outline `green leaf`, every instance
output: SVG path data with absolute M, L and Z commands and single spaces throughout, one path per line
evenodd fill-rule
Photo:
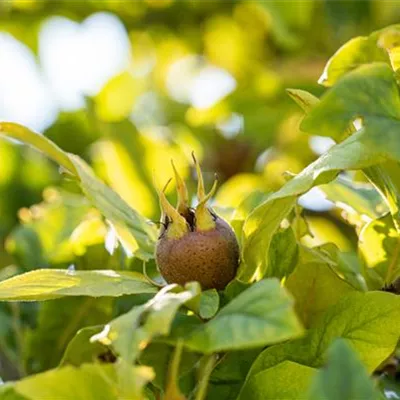
M 164 336 L 169 334 L 173 320 L 180 306 L 193 298 L 198 294 L 197 291 L 183 290 L 178 285 L 168 285 L 162 289 L 149 301 L 143 305 L 135 307 L 127 313 L 120 316 L 112 321 L 104 327 L 103 331 L 91 338 L 91 342 L 98 342 L 106 346 L 110 346 L 114 352 L 127 361 L 131 362 L 136 359 L 140 352 L 150 341 L 155 336 Z
M 209 319 L 213 317 L 217 313 L 219 306 L 219 297 L 218 293 L 215 289 L 211 289 L 201 293 L 200 297 L 199 314 L 201 318 L 205 319 Z
M 250 350 L 229 352 L 224 355 L 220 362 L 218 362 L 210 378 L 210 383 L 207 394 L 207 398 L 219 400 L 236 400 L 238 396 L 241 387 L 251 366 L 261 349 L 252 349 Z
M 352 39 L 343 45 L 330 59 L 325 67 L 324 71 L 318 81 L 325 86 L 331 86 L 337 82 L 340 78 L 350 71 L 357 68 L 362 65 L 378 61 L 384 61 L 389 64 L 391 60 L 385 49 L 391 49 L 391 37 L 398 35 L 400 25 L 394 25 L 374 32 L 368 36 L 361 36 Z
M 320 99 L 306 91 L 297 89 L 286 89 L 287 92 L 292 99 L 306 112 L 307 112 L 311 111 L 314 106 L 318 104 L 319 100 Z
M 356 400 L 360 399 L 367 400 L 376 400 L 381 399 L 381 395 L 375 387 L 364 366 L 360 360 L 347 343 L 342 339 L 338 339 L 333 344 L 329 350 L 327 366 L 319 371 L 315 377 L 311 387 L 309 398 L 311 400 Z
M 234 213 L 230 222 L 231 225 L 234 230 L 237 237 L 240 242 L 242 239 L 242 229 L 246 218 L 252 210 L 263 202 L 268 196 L 265 191 L 257 190 L 253 191 L 244 198 L 236 209 Z
M 254 375 L 286 361 L 291 361 L 314 368 L 319 368 L 324 365 L 327 351 L 332 342 L 337 338 L 343 338 L 353 349 L 371 374 L 395 349 L 400 336 L 400 298 L 390 293 L 380 292 L 355 292 L 346 296 L 340 301 L 331 307 L 313 324 L 305 337 L 282 344 L 270 347 L 262 352 L 253 365 L 247 378 L 248 383 Z
M 249 280 L 255 276 L 263 276 L 267 267 L 266 255 L 269 249 L 272 237 L 282 221 L 292 209 L 298 196 L 304 193 L 316 185 L 327 183 L 334 179 L 341 170 L 350 170 L 361 169 L 375 165 L 389 158 L 400 159 L 400 140 L 398 140 L 398 131 L 400 127 L 400 100 L 397 86 L 390 68 L 383 64 L 372 64 L 358 69 L 350 73 L 331 89 L 304 119 L 302 127 L 310 133 L 319 134 L 335 137 L 340 137 L 352 121 L 358 117 L 363 117 L 363 128 L 333 147 L 276 192 L 272 194 L 247 217 L 243 229 L 243 258 L 246 269 L 239 278 Z M 383 100 L 376 103 L 370 102 L 371 98 Z M 361 92 L 366 94 L 361 97 Z
M 398 173 L 396 173 L 398 168 L 399 163 L 389 160 L 381 164 L 364 169 L 364 173 L 379 193 L 386 201 L 389 210 L 393 217 L 393 221 L 396 225 L 397 230 L 400 231 L 399 222 L 399 216 L 400 194 L 399 187 L 397 180 Z
M 52 189 L 47 189 L 44 194 L 44 201 L 35 205 L 27 212 L 29 220 L 16 227 L 7 238 L 6 245 L 6 250 L 17 259 L 19 265 L 29 270 L 35 268 L 47 266 L 51 264 L 69 263 L 73 261 L 75 257 L 73 244 L 70 238 L 74 231 L 82 220 L 88 213 L 90 209 L 88 202 L 83 196 L 59 191 Z
M 28 361 L 29 369 L 30 373 L 36 373 L 48 369 L 56 367 L 59 363 L 68 344 L 78 330 L 88 325 L 103 324 L 107 322 L 112 317 L 113 305 L 113 298 L 109 297 L 94 298 L 92 297 L 69 297 L 41 303 L 38 315 L 35 329 L 28 334 L 27 339 L 27 345 L 24 353 Z M 92 362 L 94 361 L 91 357 L 87 362 Z
M 336 180 L 325 185 L 321 185 L 320 188 L 326 195 L 327 199 L 335 203 L 336 207 L 345 211 L 347 220 L 351 223 L 360 225 L 365 223 L 365 217 L 374 219 L 386 214 L 389 210 L 382 197 L 376 189 L 370 184 L 354 182 L 339 176 Z
M 120 296 L 129 294 L 148 293 L 154 293 L 158 290 L 153 286 L 139 273 L 126 271 L 99 270 L 85 271 L 75 271 L 51 269 L 39 269 L 24 274 L 18 275 L 6 280 L 0 282 L 0 301 L 37 301 L 54 299 L 66 296 L 90 296 L 94 297 L 109 296 Z
M 322 314 L 332 305 L 338 302 L 342 297 L 356 290 L 346 282 L 338 277 L 338 276 L 331 268 L 329 260 L 325 259 L 315 250 L 310 250 L 303 248 L 300 254 L 300 260 L 293 273 L 288 277 L 285 285 L 294 297 L 295 301 L 295 308 L 298 315 L 307 328 Z
M 366 263 L 366 275 L 370 288 L 379 289 L 392 283 L 400 276 L 400 235 L 397 231 L 389 214 L 387 216 L 369 222 L 362 230 L 359 237 L 359 248 L 363 256 Z
M 245 267 L 240 272 L 239 278 L 244 281 L 249 281 L 253 278 L 255 274 L 259 277 L 265 276 L 267 265 L 267 256 L 269 249 L 270 243 L 274 234 L 279 227 L 282 220 L 287 216 L 294 206 L 296 201 L 296 192 L 292 195 L 286 195 L 287 189 L 287 184 L 282 189 L 269 196 L 267 200 L 250 213 L 243 226 L 243 254 L 242 256 Z
M 154 379 L 154 373 L 151 368 L 142 366 L 143 367 L 134 366 L 124 360 L 118 360 L 114 365 L 116 376 L 118 399 L 143 400 L 143 391 L 148 382 Z M 147 395 L 146 393 L 146 398 L 150 398 Z M 152 395 L 151 390 L 150 393 Z
M 50 370 L 40 374 L 31 376 L 19 381 L 14 384 L 16 391 L 31 400 L 57 399 L 70 400 L 108 400 L 117 399 L 112 378 L 114 374 L 113 367 L 90 364 L 86 364 L 78 368 L 67 366 L 62 368 Z
M 392 397 L 394 399 L 400 399 L 400 385 L 397 379 L 390 377 L 386 374 L 382 374 L 378 379 L 378 384 L 384 395 L 381 396 L 382 400 Z
M 72 365 L 77 367 L 84 363 L 94 362 L 101 355 L 105 353 L 105 347 L 97 342 L 90 342 L 90 338 L 103 330 L 104 326 L 102 325 L 97 325 L 83 328 L 78 331 L 68 344 L 59 366 Z
M 61 166 L 72 173 L 76 173 L 75 168 L 73 164 L 66 153 L 55 144 L 43 136 L 36 134 L 27 128 L 19 124 L 3 122 L 0 125 L 0 134 L 4 135 L 7 137 L 20 141 L 29 145 L 42 152 Z
M 251 283 L 246 283 L 241 281 L 237 279 L 234 279 L 227 285 L 224 291 L 224 295 L 223 299 L 224 299 L 226 303 L 232 300 L 251 286 Z
M 341 251 L 334 243 L 327 243 L 318 247 L 314 247 L 313 250 L 318 252 L 321 258 L 325 258 L 325 261 L 336 274 L 339 277 L 345 281 L 355 289 L 361 291 L 367 291 L 368 287 L 365 279 L 363 275 L 363 265 L 357 254 L 354 251 L 346 252 Z
M 31 376 L 14 383 L 14 387 L 17 392 L 31 400 L 57 399 L 68 400 L 117 400 L 121 398 L 127 398 L 134 400 L 138 400 L 142 397 L 139 396 L 145 383 L 152 378 L 151 372 L 147 369 L 143 367 L 135 367 L 129 366 L 131 383 L 136 390 L 133 392 L 130 386 L 129 394 L 134 394 L 134 396 L 128 397 L 123 397 L 127 389 L 120 373 L 121 365 L 112 365 L 84 364 L 78 368 L 67 366 L 61 368 L 50 370 L 40 374 Z
M 86 196 L 93 204 L 106 218 L 114 228 L 121 243 L 132 255 L 147 260 L 154 257 L 154 246 L 157 239 L 157 230 L 155 226 L 134 210 L 115 192 L 96 177 L 90 167 L 81 159 L 77 156 L 69 154 L 69 158 L 73 163 L 79 177 L 81 186 L 83 191 Z
M 280 399 L 291 400 L 296 400 L 304 398 L 306 392 L 316 372 L 316 369 L 290 361 L 285 361 L 273 367 L 264 370 L 251 376 L 239 395 L 238 400 L 273 400 Z
M 259 347 L 292 338 L 301 334 L 302 329 L 293 310 L 293 301 L 284 289 L 280 287 L 279 281 L 275 279 L 268 279 L 256 283 L 232 300 L 229 304 L 222 308 L 214 318 L 192 332 L 185 340 L 185 345 L 192 350 L 208 354 L 221 351 Z
M 166 388 L 168 381 L 168 368 L 174 352 L 174 347 L 161 343 L 150 343 L 143 351 L 140 355 L 139 360 L 140 364 L 151 367 L 155 373 L 155 377 L 152 383 L 154 385 L 162 391 Z M 186 387 L 190 392 L 192 381 L 191 383 L 192 378 L 191 373 L 195 372 L 195 367 L 200 358 L 199 354 L 183 350 L 179 366 L 179 385 L 183 392 L 187 393 Z
M 186 307 L 192 311 L 198 316 L 203 319 L 209 319 L 213 317 L 219 309 L 219 305 L 220 301 L 218 292 L 214 289 L 207 290 L 203 292 L 201 291 L 201 287 L 197 282 L 193 282 L 189 285 L 191 285 L 192 290 L 197 291 L 198 295 L 191 300 L 186 303 Z
M 376 61 L 389 61 L 388 57 L 384 50 L 377 46 L 377 36 L 376 34 L 369 37 L 357 37 L 352 39 L 341 47 L 330 59 L 326 65 L 322 75 L 319 79 L 319 82 L 325 86 L 332 86 L 343 76 L 350 71 L 364 64 L 367 64 Z
M 220 362 L 216 366 L 211 376 L 211 380 L 216 383 L 227 383 L 240 382 L 244 380 L 252 364 L 258 355 L 261 351 L 261 348 L 247 350 L 237 351 L 226 353 Z
M 269 251 L 268 258 L 269 256 L 269 267 L 266 273 L 265 277 L 275 277 L 280 279 L 291 274 L 295 267 L 298 261 L 299 250 L 297 242 L 292 228 L 290 227 L 286 229 L 278 231 L 273 237 Z
M 379 62 L 359 67 L 346 75 L 333 87 L 323 95 L 320 101 L 306 116 L 302 122 L 301 128 L 309 133 L 332 137 L 335 141 L 340 139 L 352 122 L 358 118 L 362 118 L 362 128 L 358 140 L 376 157 L 388 157 L 399 160 L 400 144 L 397 138 L 397 130 L 399 125 L 400 111 L 400 99 L 397 84 L 393 72 L 388 65 Z
M 398 212 L 399 194 L 393 182 L 393 178 L 388 175 L 388 167 L 384 168 L 380 165 L 365 168 L 364 172 L 367 177 L 374 186 L 375 190 L 363 187 L 359 184 L 357 185 L 348 180 L 344 180 L 339 177 L 335 182 L 320 187 L 327 194 L 329 199 L 336 202 L 336 206 L 341 207 L 342 204 L 346 205 L 346 213 L 352 214 L 349 216 L 351 223 L 360 223 L 358 215 L 354 212 L 349 211 L 349 206 L 360 213 L 365 212 L 372 215 L 379 216 L 383 214 L 387 208 L 380 198 L 379 194 L 385 199 L 389 208 L 391 213 L 396 216 Z M 319 102 L 320 100 L 309 93 L 304 91 L 289 89 L 288 93 L 302 108 L 306 113 L 310 112 Z M 348 126 L 345 131 L 345 135 L 351 135 L 355 131 L 354 126 Z
M 28 400 L 28 398 L 21 395 L 22 394 L 17 393 L 12 383 L 8 383 L 4 384 L 0 384 L 0 399 L 3 400 Z
M 300 3 L 293 0 L 288 0 L 285 4 L 280 1 L 272 0 L 267 2 L 263 1 L 258 1 L 263 8 L 268 12 L 271 23 L 271 32 L 276 42 L 282 47 L 289 49 L 297 48 L 302 42 L 302 36 L 298 34 L 298 31 L 306 28 L 311 22 L 313 11 L 314 3 L 313 1 L 301 2 Z
M 160 337 L 153 340 L 155 341 L 172 345 L 176 345 L 182 338 L 190 334 L 193 330 L 202 325 L 203 321 L 195 314 L 189 315 L 185 313 L 185 309 L 181 311 L 178 311 L 172 323 L 171 330 L 167 336 Z M 190 301 L 185 302 L 185 307 L 189 308 Z
M 56 145 L 45 137 L 35 133 L 17 123 L 0 123 L 0 134 L 19 140 L 34 147 L 58 163 L 68 171 L 72 175 L 77 178 L 84 193 L 93 204 L 106 218 L 114 228 L 121 242 L 128 252 L 142 259 L 147 260 L 153 258 L 154 246 L 157 239 L 157 230 L 154 224 L 152 224 L 137 212 L 128 206 L 126 202 L 115 192 L 96 177 L 91 169 L 82 159 L 75 155 L 63 151 Z
M 224 383 L 218 383 L 210 382 L 208 386 L 207 395 L 207 400 L 236 400 L 241 387 L 241 383 L 232 382 L 228 382 Z

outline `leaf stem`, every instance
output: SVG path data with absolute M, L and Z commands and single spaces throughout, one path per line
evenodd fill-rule
M 208 386 L 210 376 L 216 364 L 217 360 L 217 354 L 212 354 L 205 357 L 200 371 L 200 377 L 198 386 L 196 392 L 195 400 L 204 400 L 206 397 Z
M 20 376 L 22 377 L 26 375 L 26 372 L 24 360 L 24 342 L 23 333 L 21 328 L 20 309 L 19 303 L 14 302 L 9 303 L 12 314 L 12 325 L 15 335 L 16 344 L 18 357 L 18 368 Z
M 184 400 L 185 398 L 181 392 L 179 386 L 178 379 L 179 381 L 179 369 L 183 348 L 183 341 L 179 340 L 177 344 L 173 355 L 170 364 L 168 372 L 168 381 L 164 396 L 165 400 Z
M 159 288 L 162 288 L 166 285 L 157 282 L 150 277 L 147 272 L 147 263 L 144 259 L 143 264 L 143 274 L 147 281 L 151 284 Z

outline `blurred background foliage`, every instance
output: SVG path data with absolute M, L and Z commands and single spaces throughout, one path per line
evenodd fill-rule
M 162 187 L 172 175 L 170 164 L 171 157 L 185 179 L 195 178 L 190 156 L 193 150 L 201 161 L 208 185 L 218 173 L 220 187 L 214 205 L 227 215 L 234 209 L 251 210 L 271 191 L 280 187 L 286 181 L 286 172 L 297 173 L 333 144 L 327 137 L 307 136 L 298 127 L 303 114 L 284 90 L 291 87 L 305 89 L 319 96 L 324 90 L 317 82 L 329 57 L 348 39 L 400 21 L 400 3 L 376 0 L 356 1 L 295 1 L 241 1 L 159 0 L 129 1 L 9 0 L 0 2 L 0 119 L 21 123 L 45 135 L 67 151 L 78 154 L 91 164 L 99 175 L 133 207 L 153 221 L 160 220 L 154 182 Z M 33 150 L 0 138 L 0 279 L 35 268 L 118 269 L 142 269 L 141 263 L 126 258 L 123 252 L 115 248 L 115 238 L 98 213 L 90 207 L 73 182 L 62 178 L 57 166 Z M 0 376 L 7 379 L 56 366 L 69 340 L 80 327 L 104 322 L 131 306 L 133 299 L 78 299 L 60 299 L 49 304 L 0 305 Z M 302 239 L 310 246 L 333 242 L 343 251 L 356 251 L 358 230 L 362 224 L 361 213 L 376 219 L 386 211 L 376 192 L 366 184 L 343 180 L 301 196 L 299 211 L 305 218 L 299 228 L 311 233 Z M 363 198 L 374 201 L 375 209 L 358 210 Z M 168 194 L 174 202 L 174 187 L 170 184 Z M 355 207 L 343 209 L 343 198 Z M 233 221 L 233 227 L 240 226 L 240 218 Z

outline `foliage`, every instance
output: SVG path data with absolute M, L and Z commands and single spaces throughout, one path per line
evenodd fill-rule
M 14 29 L 1 18 L 1 25 L 36 51 L 39 44 L 32 41 L 21 21 L 68 13 L 79 22 L 100 9 L 115 12 L 123 22 L 137 57 L 128 68 L 110 77 L 94 95 L 85 93 L 83 110 L 62 113 L 42 134 L 17 122 L 0 122 L 0 157 L 5 160 L 4 174 L 0 169 L 0 205 L 2 245 L 0 263 L 0 377 L 1 400 L 78 399 L 328 399 L 383 399 L 400 390 L 395 374 L 391 377 L 386 368 L 399 352 L 400 326 L 400 210 L 400 169 L 399 25 L 394 25 L 347 41 L 329 60 L 324 69 L 317 63 L 311 65 L 322 72 L 320 89 L 307 77 L 292 80 L 291 56 L 317 50 L 324 39 L 312 46 L 307 28 L 321 9 L 332 22 L 314 21 L 323 32 L 335 31 L 335 14 L 344 10 L 357 16 L 357 2 L 334 5 L 340 2 L 183 2 L 179 13 L 177 1 L 147 1 L 132 9 L 125 2 L 107 2 L 103 9 L 92 1 L 81 7 L 61 2 L 11 2 L 7 12 L 16 18 Z M 215 198 L 214 209 L 230 222 L 240 242 L 241 262 L 236 278 L 223 290 L 202 290 L 197 282 L 167 285 L 159 274 L 154 261 L 154 249 L 158 235 L 157 189 L 169 179 L 171 157 L 185 178 L 193 173 L 189 160 L 193 149 L 207 169 L 219 172 L 222 184 Z M 185 86 L 184 79 L 203 74 L 217 66 L 233 79 L 237 88 L 204 106 Z M 329 202 L 325 210 L 313 210 L 305 200 L 311 194 L 322 193 Z M 173 70 L 183 59 L 188 76 L 173 85 Z M 331 147 L 315 155 L 308 143 L 315 139 L 329 141 Z M 23 197 L 14 208 L 12 192 L 18 188 Z M 278 70 L 264 66 L 266 60 L 283 62 Z M 361 29 L 364 19 L 347 23 L 351 35 L 354 24 Z M 330 54 L 341 37 L 327 43 Z M 205 173 L 206 184 L 211 181 L 211 174 Z M 22 177 L 32 177 L 31 187 Z M 154 115 L 145 112 L 150 103 Z M 246 123 L 237 128 L 237 118 Z M 390 15 L 392 5 L 384 3 Z M 173 199 L 170 188 L 164 192 Z

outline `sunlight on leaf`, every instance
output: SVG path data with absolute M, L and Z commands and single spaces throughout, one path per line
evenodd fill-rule
M 320 256 L 318 252 L 313 250 L 303 249 L 300 253 L 299 262 L 293 272 L 286 280 L 285 285 L 295 299 L 295 307 L 298 315 L 307 328 L 332 305 L 338 302 L 341 298 L 355 289 L 343 280 L 339 278 L 331 268 L 329 261 Z
M 108 187 L 96 177 L 91 169 L 82 159 L 77 156 L 63 152 L 60 148 L 43 136 L 36 134 L 20 125 L 11 123 L 0 123 L 0 134 L 16 139 L 28 144 L 41 151 L 65 168 L 70 173 L 78 177 L 83 191 L 89 199 L 110 222 L 124 227 L 132 237 L 129 242 L 137 242 L 137 246 L 132 249 L 132 253 L 145 260 L 153 257 L 153 250 L 157 235 L 155 226 L 151 224 L 143 217 L 124 202 L 119 195 Z
M 368 374 L 363 364 L 344 339 L 339 339 L 332 344 L 329 350 L 327 366 L 319 370 L 314 378 L 309 396 L 309 400 L 339 400 L 343 399 L 352 400 L 362 399 L 369 400 L 377 400 L 382 398 Z
M 400 299 L 393 294 L 381 292 L 372 292 L 364 293 L 356 292 L 346 296 L 340 301 L 328 309 L 311 327 L 305 337 L 282 344 L 272 346 L 262 352 L 252 366 L 243 389 L 245 394 L 248 389 L 247 385 L 251 385 L 252 379 L 260 373 L 281 364 L 285 361 L 290 361 L 314 368 L 320 368 L 326 363 L 326 353 L 332 342 L 338 338 L 343 338 L 350 345 L 361 360 L 369 373 L 373 372 L 395 349 L 400 336 Z
M 285 290 L 280 287 L 278 280 L 274 279 L 269 279 L 261 281 L 244 291 L 219 311 L 213 319 L 192 332 L 185 340 L 185 346 L 190 349 L 208 354 L 221 351 L 259 347 L 285 340 L 300 335 L 303 330 L 293 311 L 293 304 L 292 300 Z
M 359 249 L 366 262 L 366 276 L 369 280 L 370 286 L 374 289 L 379 289 L 384 286 L 388 286 L 396 280 L 400 275 L 400 236 L 393 224 L 393 220 L 388 216 L 384 216 L 369 223 L 364 227 L 360 234 L 359 241 Z
M 108 296 L 120 296 L 129 294 L 146 293 L 153 293 L 157 292 L 157 288 L 148 283 L 144 276 L 136 272 L 103 270 L 79 271 L 74 271 L 50 269 L 41 269 L 18 275 L 4 281 L 0 282 L 0 301 L 39 301 L 59 298 L 66 296 L 91 296 L 95 297 Z
M 290 361 L 284 361 L 277 365 L 262 371 L 251 377 L 239 395 L 238 400 L 274 400 L 278 399 L 293 400 L 297 400 L 303 397 L 307 390 L 316 372 L 316 369 Z

